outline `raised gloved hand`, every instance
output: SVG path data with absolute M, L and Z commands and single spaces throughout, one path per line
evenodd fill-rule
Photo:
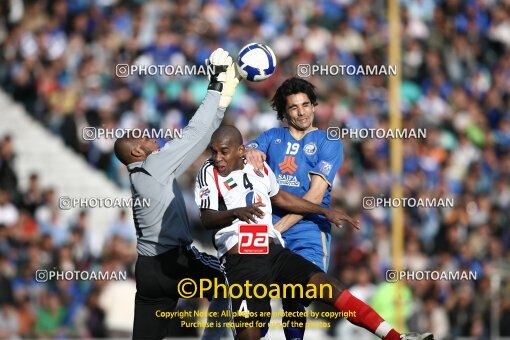
M 209 75 L 210 82 L 207 90 L 214 90 L 221 93 L 219 107 L 223 108 L 227 108 L 230 103 L 236 87 L 238 85 L 240 78 L 233 62 L 227 51 L 223 50 L 221 47 L 212 52 L 210 58 L 206 60 L 206 64 L 214 66 L 214 72 Z

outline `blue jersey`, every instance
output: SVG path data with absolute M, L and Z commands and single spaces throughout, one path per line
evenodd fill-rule
M 254 140 L 249 142 L 247 146 L 264 152 L 267 157 L 266 161 L 272 169 L 281 188 L 299 197 L 303 197 L 310 188 L 312 174 L 321 176 L 329 185 L 322 201 L 321 205 L 329 208 L 331 199 L 331 186 L 336 173 L 342 164 L 343 158 L 342 142 L 335 140 L 328 140 L 326 131 L 316 130 L 307 133 L 301 140 L 296 140 L 291 134 L 288 128 L 273 128 L 261 134 Z M 307 214 L 303 219 L 283 233 L 286 245 L 291 250 L 303 256 L 326 271 L 329 260 L 329 245 L 331 238 L 331 225 L 323 215 Z M 273 224 L 289 213 L 273 206 Z

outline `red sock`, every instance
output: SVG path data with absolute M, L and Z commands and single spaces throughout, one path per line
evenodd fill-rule
M 383 318 L 368 305 L 351 294 L 348 290 L 344 290 L 337 299 L 334 304 L 334 307 L 338 310 L 350 314 L 347 318 L 351 323 L 364 328 L 385 340 L 399 340 L 400 334 L 393 329 Z

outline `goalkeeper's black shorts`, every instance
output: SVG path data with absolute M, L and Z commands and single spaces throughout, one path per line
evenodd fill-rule
M 136 283 L 135 312 L 133 334 L 133 339 L 161 339 L 169 335 L 168 331 L 171 320 L 170 318 L 161 317 L 162 313 L 174 311 L 180 297 L 177 288 L 181 279 L 191 278 L 198 284 L 201 278 L 213 279 L 217 278 L 219 283 L 224 283 L 224 276 L 220 270 L 220 264 L 216 257 L 200 252 L 192 246 L 182 246 L 156 256 L 138 256 L 135 269 Z M 212 299 L 213 290 L 207 298 Z

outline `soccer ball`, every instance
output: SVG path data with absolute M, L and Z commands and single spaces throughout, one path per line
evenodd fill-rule
M 236 66 L 240 75 L 245 79 L 256 82 L 262 81 L 270 77 L 274 72 L 276 65 L 276 58 L 273 51 L 265 44 L 257 43 L 250 43 L 242 48 L 239 53 Z

